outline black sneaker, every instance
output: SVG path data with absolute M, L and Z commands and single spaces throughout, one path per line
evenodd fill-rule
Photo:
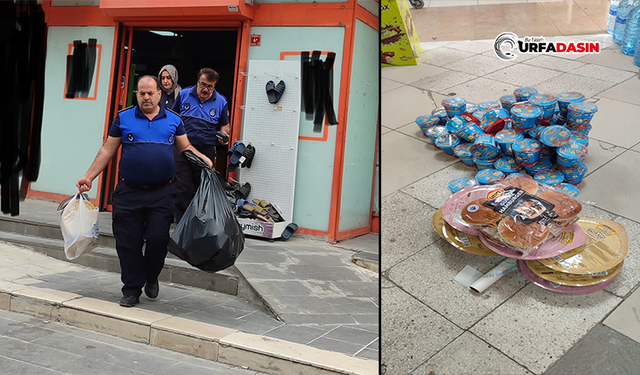
M 131 295 L 124 295 L 121 299 L 119 303 L 121 306 L 126 307 L 132 307 L 139 303 L 139 298 Z
M 152 299 L 156 298 L 158 296 L 159 292 L 159 284 L 157 280 L 154 282 L 148 282 L 145 284 L 144 291 L 147 296 L 148 297 Z

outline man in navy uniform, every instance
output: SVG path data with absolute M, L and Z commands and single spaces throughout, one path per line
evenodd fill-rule
M 91 189 L 93 181 L 105 168 L 122 143 L 122 152 L 119 164 L 119 182 L 113 196 L 113 231 L 121 267 L 122 291 L 121 306 L 131 307 L 138 303 L 143 288 L 148 298 L 156 298 L 159 292 L 158 277 L 164 265 L 169 237 L 169 230 L 173 216 L 173 196 L 175 171 L 174 154 L 174 143 L 180 151 L 191 150 L 212 167 L 212 161 L 193 147 L 190 143 L 179 115 L 158 106 L 161 96 L 161 85 L 156 77 L 145 75 L 137 81 L 137 94 L 138 105 L 119 112 L 110 128 L 107 139 L 87 172 L 76 183 L 80 193 Z M 144 254 L 142 250 L 145 240 L 146 246 Z
M 226 98 L 215 90 L 219 77 L 218 73 L 210 68 L 202 68 L 197 75 L 197 85 L 182 89 L 174 104 L 173 110 L 181 115 L 186 132 L 193 146 L 212 160 L 216 158 L 216 132 L 220 131 L 228 136 L 230 132 L 228 103 Z M 191 201 L 200 183 L 200 170 L 176 150 L 175 158 L 176 166 L 176 185 L 177 189 L 175 203 L 175 221 L 179 222 Z M 227 144 L 228 140 L 219 143 Z

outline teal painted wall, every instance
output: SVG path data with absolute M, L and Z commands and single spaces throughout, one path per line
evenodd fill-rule
M 329 136 L 326 142 L 299 140 L 298 149 L 293 221 L 303 228 L 325 231 L 329 230 L 329 223 L 336 138 L 336 127 L 329 127 Z M 345 30 L 340 27 L 252 27 L 251 34 L 261 34 L 261 46 L 255 46 L 249 47 L 248 60 L 279 60 L 281 51 L 308 51 L 319 50 L 336 52 L 336 59 L 334 65 L 334 107 L 337 112 L 341 96 L 339 91 L 340 86 Z M 305 118 L 301 113 L 300 136 L 320 136 L 321 134 L 312 132 L 313 123 Z M 301 60 L 299 56 L 288 56 L 287 59 Z M 378 61 L 377 57 L 373 60 Z
M 358 4 L 377 17 L 379 17 L 380 9 L 380 5 L 379 1 L 373 0 L 358 0 Z
M 38 180 L 30 185 L 32 190 L 71 195 L 76 191 L 75 183 L 89 168 L 102 144 L 107 106 L 114 33 L 114 27 L 53 27 L 48 28 L 47 50 L 45 72 L 45 89 L 42 130 L 42 161 Z M 66 70 L 66 58 L 68 51 L 68 44 L 79 39 L 87 43 L 89 38 L 95 38 L 102 47 L 97 96 L 95 100 L 64 99 L 64 93 Z M 88 193 L 91 198 L 96 197 L 98 179 L 95 179 L 92 190 Z
M 379 39 L 378 32 L 361 21 L 357 20 L 354 45 L 354 55 L 352 63 L 351 79 L 344 159 L 339 231 L 342 231 L 369 226 L 375 164 L 375 150 L 379 100 L 379 62 L 378 55 Z

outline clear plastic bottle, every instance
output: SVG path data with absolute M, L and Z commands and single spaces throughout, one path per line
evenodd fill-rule
M 608 20 L 607 24 L 606 29 L 609 34 L 613 34 L 613 32 L 616 20 L 617 14 L 617 10 L 620 0 L 611 0 L 611 1 Z
M 620 44 L 622 41 L 624 35 L 624 31 L 626 27 L 627 18 L 630 10 L 636 6 L 640 5 L 640 0 L 621 0 L 618 6 L 616 19 L 616 23 L 614 27 L 613 38 L 615 43 Z
M 630 10 L 627 21 L 624 34 L 621 45 L 621 50 L 624 54 L 629 55 L 634 55 L 636 51 L 636 46 L 638 42 L 640 35 L 640 4 Z
M 636 51 L 634 57 L 634 62 L 636 66 L 640 66 L 640 40 L 639 40 L 636 46 Z

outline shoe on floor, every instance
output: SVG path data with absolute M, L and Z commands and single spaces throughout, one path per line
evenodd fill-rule
M 120 306 L 127 307 L 132 307 L 139 303 L 139 297 L 137 297 L 130 295 L 124 295 L 119 302 Z
M 144 291 L 147 297 L 153 299 L 157 297 L 159 293 L 159 284 L 157 280 L 154 282 L 148 282 L 145 284 Z

